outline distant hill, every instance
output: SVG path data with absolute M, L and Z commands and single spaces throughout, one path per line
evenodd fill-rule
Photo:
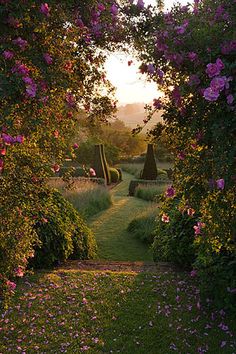
M 127 104 L 123 106 L 118 107 L 118 110 L 116 115 L 118 119 L 124 122 L 126 126 L 127 126 L 133 129 L 134 128 L 138 126 L 136 125 L 143 125 L 143 121 L 145 117 L 144 103 L 135 103 L 131 104 Z M 158 122 L 162 121 L 161 114 L 161 112 L 158 112 L 158 113 L 154 115 L 152 120 L 147 124 L 143 131 L 145 132 L 150 129 Z

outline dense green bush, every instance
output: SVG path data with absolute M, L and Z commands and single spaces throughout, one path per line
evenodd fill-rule
M 120 175 L 117 169 L 115 168 L 109 168 L 111 178 L 111 182 L 113 183 L 117 183 L 120 179 Z
M 155 209 L 151 208 L 150 210 L 146 211 L 140 215 L 138 216 L 129 223 L 127 230 L 128 232 L 132 233 L 133 236 L 150 245 L 153 243 L 155 234 L 156 222 L 156 218 L 158 214 L 158 210 L 156 207 Z
M 44 217 L 35 223 L 35 229 L 40 241 L 40 246 L 35 247 L 35 255 L 30 264 L 37 268 L 51 267 L 52 266 L 71 257 L 79 259 L 86 259 L 93 258 L 96 253 L 96 244 L 92 232 L 86 225 L 78 213 L 68 201 L 64 199 L 58 191 L 51 191 L 53 192 L 42 195 L 42 202 L 45 206 L 45 212 Z
M 188 215 L 188 210 L 181 207 L 178 199 L 169 200 L 168 207 L 165 205 L 164 209 L 160 213 L 157 224 L 153 246 L 154 258 L 155 261 L 165 261 L 172 262 L 183 267 L 190 267 L 193 263 L 195 259 L 194 234 L 193 226 L 196 224 L 196 219 L 195 215 Z

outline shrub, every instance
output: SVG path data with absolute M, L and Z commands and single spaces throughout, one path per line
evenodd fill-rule
M 154 153 L 153 146 L 152 144 L 148 144 L 148 146 L 146 158 L 144 166 L 141 177 L 141 179 L 151 180 L 155 180 L 157 177 L 157 170 L 155 158 Z
M 81 259 L 85 259 L 94 258 L 96 251 L 96 245 L 91 230 L 86 225 L 78 213 L 68 201 L 66 201 L 58 191 L 53 191 L 42 196 L 42 201 L 45 205 L 46 210 L 43 218 L 35 224 L 35 229 L 41 244 L 35 248 L 35 255 L 30 264 L 38 268 L 50 267 L 71 257 Z
M 134 196 L 141 199 L 149 201 L 153 201 L 157 202 L 159 201 L 161 196 L 166 189 L 167 188 L 167 184 L 163 183 L 162 184 L 154 185 L 138 185 L 135 189 Z
M 129 224 L 127 230 L 128 232 L 132 233 L 133 236 L 150 245 L 153 243 L 155 234 L 156 222 L 156 218 L 158 213 L 157 209 L 153 210 L 153 208 L 150 208 L 150 210 L 146 211 L 137 217 L 132 220 Z
M 134 196 L 136 188 L 140 185 L 147 186 L 158 186 L 164 183 L 165 185 L 166 183 L 166 181 L 164 180 L 154 180 L 156 181 L 148 180 L 143 180 L 139 179 L 137 180 L 131 180 L 129 186 L 129 194 L 130 196 Z
M 120 175 L 117 169 L 115 168 L 109 168 L 111 178 L 111 182 L 113 183 L 117 183 L 119 181 L 120 177 Z
M 182 209 L 179 204 L 179 201 L 176 197 L 174 200 L 170 200 L 168 205 L 161 212 L 158 219 L 153 246 L 154 258 L 155 261 L 163 261 L 172 262 L 183 267 L 190 267 L 193 263 L 195 259 L 194 234 L 193 226 L 196 224 L 196 216 L 189 216 L 186 210 Z

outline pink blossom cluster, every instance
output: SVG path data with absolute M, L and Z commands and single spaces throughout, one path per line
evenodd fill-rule
M 205 226 L 205 223 L 199 222 L 198 221 L 196 226 L 195 224 L 194 227 L 193 226 L 195 232 L 195 236 L 202 234 L 202 230 Z

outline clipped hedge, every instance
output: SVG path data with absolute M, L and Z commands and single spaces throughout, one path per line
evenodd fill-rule
M 103 162 L 104 169 L 106 177 L 107 183 L 108 185 L 112 182 L 111 179 L 110 169 L 107 162 L 105 153 L 105 149 L 103 144 L 101 144 L 101 154 Z
M 31 265 L 37 268 L 46 268 L 51 267 L 69 258 L 78 259 L 92 259 L 96 254 L 96 243 L 91 230 L 86 225 L 78 213 L 74 208 L 58 191 L 55 190 L 50 193 L 45 193 L 42 197 L 42 202 L 45 206 L 45 214 L 43 218 L 39 218 L 39 220 L 35 225 L 35 229 L 40 241 L 40 246 L 35 247 L 35 255 L 30 264 Z
M 129 186 L 129 196 L 134 196 L 136 188 L 140 185 L 146 185 L 146 186 L 150 185 L 154 185 L 159 186 L 161 184 L 166 183 L 166 181 L 152 180 L 147 180 L 137 179 L 135 180 L 131 180 Z
M 109 170 L 111 178 L 111 183 L 115 183 L 119 182 L 120 178 L 120 176 L 118 170 L 115 168 L 111 168 L 110 166 Z
M 119 181 L 122 181 L 123 179 L 122 173 L 122 169 L 120 168 L 116 168 L 119 174 Z

